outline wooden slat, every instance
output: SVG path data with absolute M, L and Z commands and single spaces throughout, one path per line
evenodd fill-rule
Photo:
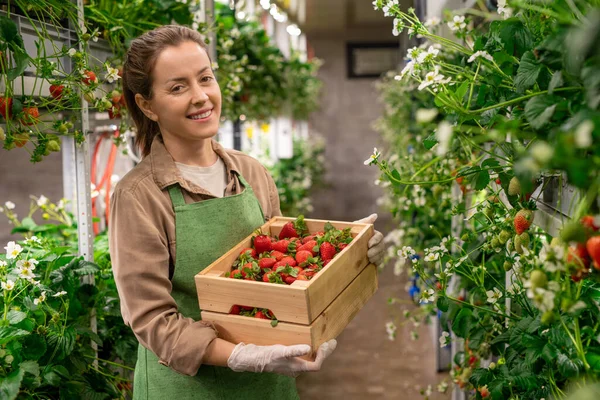
M 367 256 L 368 242 L 374 232 L 372 225 L 353 239 L 350 246 L 346 247 L 342 252 L 338 253 L 332 261 L 311 280 L 307 288 L 310 307 L 309 316 L 311 320 L 317 317 L 355 278 L 369 263 Z
M 309 321 L 306 288 L 284 285 L 219 277 L 212 277 L 204 275 L 197 275 L 195 279 L 199 303 L 201 310 L 228 313 L 233 305 L 240 305 L 270 309 L 279 320 L 309 325 Z
M 324 342 L 337 337 L 351 321 L 376 291 L 378 286 L 377 277 L 377 269 L 375 265 L 369 264 L 336 299 L 332 302 L 314 322 L 308 326 L 297 324 L 281 322 L 275 327 L 271 326 L 270 321 L 236 315 L 230 315 L 206 311 L 202 311 L 202 319 L 206 321 L 213 321 L 220 337 L 235 344 L 241 342 L 262 345 L 284 344 L 282 345 L 309 344 L 315 350 Z
M 314 350 L 321 344 L 333 338 L 335 338 L 341 333 L 378 289 L 377 267 L 373 264 L 369 264 L 362 272 L 323 312 L 315 321 L 311 326 L 312 343 Z
M 280 344 L 284 345 L 305 344 L 311 344 L 311 334 L 309 326 L 281 322 L 275 327 L 271 327 L 271 320 L 265 320 L 243 316 L 223 314 L 205 311 L 202 311 L 202 320 L 214 322 L 216 328 L 219 333 L 219 337 L 236 344 L 240 342 L 251 343 L 258 345 L 265 345 Z

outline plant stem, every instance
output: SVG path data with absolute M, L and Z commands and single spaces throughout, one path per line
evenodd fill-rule
M 469 96 L 467 106 L 467 110 L 470 109 L 471 102 L 474 88 L 475 82 L 477 78 L 480 69 L 481 63 L 479 60 L 473 81 L 471 83 Z
M 478 114 L 490 110 L 497 108 L 503 107 L 520 102 L 527 99 L 538 96 L 538 95 L 547 94 L 548 90 L 533 93 L 523 96 L 491 106 L 490 106 L 475 110 L 467 110 L 466 113 L 471 114 Z M 562 91 L 581 90 L 584 88 L 582 87 L 567 87 L 561 88 L 554 89 L 554 92 Z

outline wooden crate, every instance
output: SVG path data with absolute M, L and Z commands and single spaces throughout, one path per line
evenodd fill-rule
M 242 241 L 228 252 L 195 276 L 198 298 L 203 318 L 206 312 L 228 314 L 234 304 L 270 309 L 279 321 L 307 325 L 311 325 L 333 301 L 369 264 L 367 256 L 368 242 L 374 232 L 372 224 L 364 224 L 330 221 L 338 229 L 351 228 L 352 242 L 312 279 L 308 281 L 297 280 L 291 285 L 285 285 L 254 281 L 227 278 L 234 262 L 243 248 L 250 247 L 252 234 Z M 294 218 L 275 217 L 262 226 L 262 232 L 274 236 L 279 234 L 283 226 Z M 327 221 L 321 220 L 305 219 L 309 233 L 322 232 Z
M 377 290 L 377 267 L 373 264 L 369 264 L 331 304 L 309 325 L 280 322 L 275 327 L 271 326 L 271 321 L 238 315 L 234 315 L 205 311 L 201 312 L 203 320 L 212 321 L 219 333 L 219 337 L 236 344 L 240 342 L 262 345 L 280 344 L 284 345 L 305 344 L 311 345 L 314 351 L 324 342 L 337 337 Z

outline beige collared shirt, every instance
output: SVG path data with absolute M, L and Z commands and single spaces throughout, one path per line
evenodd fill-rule
M 159 135 L 153 142 L 151 152 L 116 185 L 110 204 L 109 243 L 113 271 L 121 302 L 121 311 L 125 323 L 130 326 L 140 343 L 155 353 L 163 363 L 178 372 L 188 375 L 196 375 L 208 345 L 218 334 L 209 323 L 186 318 L 178 313 L 177 306 L 171 295 L 172 287 L 170 280 L 173 274 L 176 255 L 175 218 L 167 187 L 176 182 L 181 185 L 186 203 L 197 202 L 216 197 L 207 190 L 184 179 Z M 213 140 L 212 148 L 223 161 L 226 167 L 228 183 L 225 190 L 225 196 L 241 193 L 242 188 L 234 171 L 242 175 L 253 189 L 262 208 L 266 220 L 281 214 L 277 188 L 268 171 L 255 159 L 238 151 L 225 149 Z

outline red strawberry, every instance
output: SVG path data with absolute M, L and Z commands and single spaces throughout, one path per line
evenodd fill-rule
M 230 314 L 240 315 L 241 309 L 239 305 L 233 305 L 229 313 Z
M 296 260 L 292 257 L 290 256 L 286 256 L 279 261 L 279 263 L 283 263 L 283 265 L 288 265 L 291 267 L 295 267 L 297 264 Z
M 587 250 L 594 263 L 593 264 L 594 268 L 600 271 L 600 236 L 594 236 L 587 240 L 586 247 Z
M 599 230 L 599 227 L 594 224 L 594 217 L 589 215 L 582 217 L 581 220 L 582 225 L 583 225 L 593 231 L 596 232 Z
M 531 225 L 534 219 L 534 213 L 530 210 L 523 209 L 518 212 L 515 216 L 514 221 L 514 226 L 517 234 L 519 235 L 526 231 Z
M 496 184 L 501 185 L 501 180 L 502 179 L 498 178 L 495 180 Z
M 302 241 L 303 244 L 307 244 L 310 241 L 314 240 L 314 239 L 316 235 L 312 234 L 314 235 L 310 235 L 303 238 Z
M 84 84 L 89 86 L 90 85 L 93 83 L 97 83 L 97 79 L 96 74 L 92 71 L 86 70 L 83 75 L 82 81 Z
M 264 319 L 271 319 L 261 311 L 257 311 L 256 315 L 255 313 L 255 318 Z
M 339 251 L 341 251 L 349 245 L 346 243 L 340 243 L 338 246 Z
M 284 267 L 288 264 L 287 263 L 282 261 L 278 261 L 272 266 L 273 271 L 275 271 L 280 267 Z
M 290 285 L 297 280 L 297 278 L 293 276 L 288 276 L 284 278 L 284 282 L 289 285 Z
M 21 117 L 20 122 L 25 125 L 33 125 L 38 123 L 39 113 L 38 107 L 24 107 L 23 110 L 23 117 Z
M 306 225 L 304 221 L 304 218 L 301 214 L 296 220 L 286 223 L 283 227 L 279 235 L 279 239 L 298 237 L 307 230 Z
M 11 119 L 12 115 L 13 99 L 9 97 L 0 97 L 0 115 L 1 115 L 6 119 Z
M 125 102 L 123 94 L 117 90 L 113 90 L 111 93 L 111 100 L 112 104 L 116 107 L 124 106 Z
M 271 251 L 272 250 L 272 246 L 271 239 L 266 235 L 261 234 L 254 237 L 253 243 L 255 249 L 258 254 L 262 254 L 262 253 Z
M 272 249 L 279 252 L 284 253 L 284 254 L 288 252 L 288 246 L 290 245 L 290 241 L 285 239 L 284 240 L 280 240 L 276 242 L 272 243 Z
M 52 84 L 54 85 L 50 85 L 49 92 L 50 90 L 50 94 L 55 100 L 59 100 L 62 96 L 63 90 L 64 90 L 64 86 L 62 85 L 56 85 Z
M 316 253 L 314 250 L 314 249 L 317 245 L 317 241 L 313 240 L 308 240 L 310 241 L 305 242 L 302 246 L 298 247 L 297 252 L 304 251 L 310 251 L 313 256 L 317 254 Z
M 581 243 L 578 243 L 577 246 L 570 246 L 568 249 L 566 261 L 570 264 L 573 264 L 579 268 L 577 269 L 589 267 L 589 262 L 590 262 L 588 253 L 585 245 Z
M 295 261 L 296 259 L 297 264 L 301 264 L 305 262 L 308 259 L 313 257 L 312 251 L 300 250 L 296 253 Z
M 325 261 L 330 260 L 335 256 L 336 252 L 335 246 L 332 244 L 328 242 L 323 242 L 321 245 L 319 250 L 321 258 Z
M 246 273 L 238 269 L 236 269 L 230 272 L 230 278 L 232 278 L 241 279 L 246 278 Z
M 316 271 L 307 269 L 304 270 L 298 273 L 298 275 L 297 279 L 301 279 L 300 276 L 305 276 L 309 281 L 316 273 Z
M 285 258 L 285 253 L 275 250 L 274 249 L 271 253 L 271 257 L 275 258 L 277 260 L 275 261 L 280 261 L 284 256 Z
M 252 258 L 256 258 L 257 256 L 257 252 L 255 249 L 251 248 L 245 248 L 240 252 L 240 256 L 245 254 L 249 251 L 250 252 L 246 254 L 250 255 Z
M 246 311 L 250 311 L 254 310 L 254 307 L 248 306 L 240 306 L 241 309 Z
M 258 263 L 261 269 L 272 268 L 273 266 L 277 261 L 275 258 L 267 257 L 260 259 Z
M 263 282 L 272 283 L 283 283 L 283 282 L 280 276 L 275 272 L 271 272 L 263 275 Z
M 122 116 L 119 108 L 113 107 L 112 107 L 107 110 L 109 117 L 109 119 L 114 119 L 119 118 Z
M 327 260 L 324 260 L 323 263 L 323 267 L 327 266 L 331 261 L 331 259 Z
M 306 281 L 310 279 L 305 275 L 303 275 L 299 274 L 296 279 L 297 280 L 302 280 Z

